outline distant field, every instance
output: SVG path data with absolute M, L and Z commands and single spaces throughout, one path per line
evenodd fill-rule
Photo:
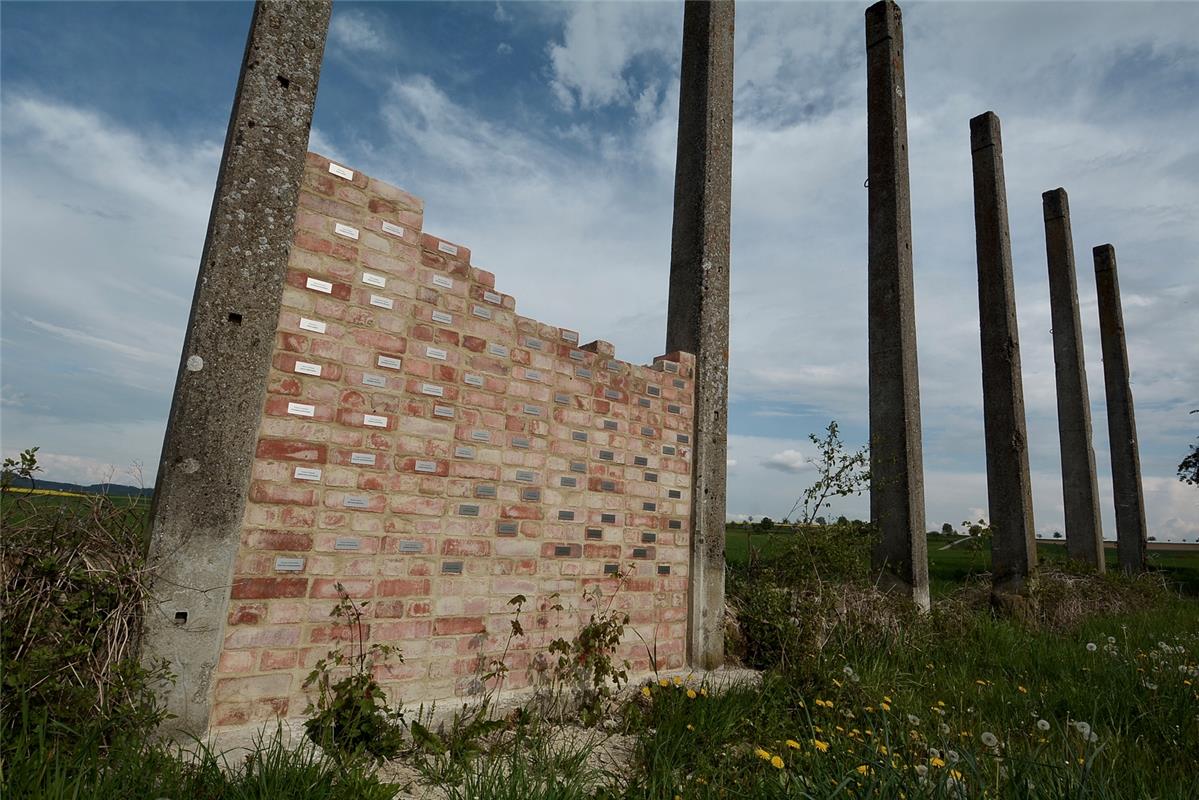
M 990 568 L 990 551 L 975 549 L 965 544 L 949 545 L 961 540 L 957 537 L 930 535 L 928 539 L 930 579 L 930 588 L 934 595 L 947 593 L 966 581 L 970 576 L 988 572 Z M 1184 594 L 1199 596 L 1199 546 L 1174 543 L 1150 543 L 1149 563 L 1152 567 L 1166 572 L 1172 582 L 1177 583 Z M 747 531 L 729 528 L 726 532 L 726 560 L 733 564 L 747 563 L 751 536 Z M 751 542 L 763 558 L 769 558 L 778 551 L 788 535 L 784 533 L 761 534 L 753 533 Z M 1056 542 L 1038 541 L 1038 556 L 1045 564 L 1065 560 L 1065 544 Z M 1115 569 L 1118 565 L 1115 548 L 1109 546 L 1105 551 L 1108 568 Z

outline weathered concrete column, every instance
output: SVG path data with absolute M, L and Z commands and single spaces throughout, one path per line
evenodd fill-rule
M 1137 436 L 1115 252 L 1112 245 L 1106 244 L 1093 248 L 1102 350 L 1117 534 L 1117 550 L 1121 569 L 1129 574 L 1144 570 L 1147 548 L 1147 532 Z
M 883 585 L 903 592 L 922 608 L 929 608 L 920 408 L 915 324 L 902 22 L 900 7 L 890 0 L 882 0 L 866 10 L 868 146 L 868 263 L 871 520 L 882 536 L 873 557 Z
M 1011 248 L 999 118 L 990 111 L 970 120 L 979 294 L 981 351 L 989 516 L 992 533 L 992 598 L 1001 608 L 1019 613 L 1037 563 L 1019 344 L 1012 270 Z
M 1091 435 L 1091 419 L 1077 291 L 1075 264 L 1067 192 L 1059 188 L 1042 193 L 1050 294 L 1064 506 L 1066 547 L 1069 558 L 1088 565 L 1100 572 L 1105 570 L 1102 534 L 1094 456 Z
M 328 0 L 293 3 L 282 0 L 259 0 L 255 7 L 228 130 L 155 488 L 150 555 L 158 567 L 154 603 L 147 618 L 143 654 L 147 660 L 167 659 L 178 680 L 167 696 L 167 709 L 177 717 L 166 724 L 172 730 L 201 736 L 207 728 L 213 674 L 221 647 L 233 569 L 268 376 L 331 5 Z
M 681 74 L 679 124 L 666 345 L 666 352 L 683 351 L 696 355 L 696 389 L 690 577 L 688 655 L 691 665 L 700 668 L 718 667 L 724 659 L 725 500 L 726 480 L 728 385 L 730 210 L 731 204 L 734 2 L 685 2 Z

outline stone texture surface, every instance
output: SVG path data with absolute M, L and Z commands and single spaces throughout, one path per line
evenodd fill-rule
M 367 606 L 367 642 L 399 645 L 405 663 L 376 669 L 392 701 L 416 702 L 471 695 L 481 689 L 479 665 L 502 653 L 510 630 L 512 596 L 528 597 L 523 623 L 528 635 L 508 654 L 508 690 L 538 681 L 537 654 L 557 637 L 571 638 L 589 612 L 582 593 L 592 587 L 611 597 L 617 586 L 616 569 L 630 573 L 613 607 L 629 611 L 632 626 L 618 652 L 641 673 L 651 668 L 644 642 L 654 642 L 660 668 L 680 668 L 685 662 L 696 359 L 676 352 L 643 367 L 619 361 L 606 341 L 580 346 L 578 333 L 519 316 L 512 297 L 497 290 L 494 274 L 472 266 L 470 249 L 422 232 L 423 206 L 419 199 L 350 168 L 309 153 L 282 302 L 274 331 L 267 394 L 261 402 L 256 448 L 215 683 L 214 728 L 233 727 L 305 709 L 302 681 L 315 662 L 347 635 L 330 617 L 340 585 Z M 557 592 L 565 612 L 549 611 L 551 593 Z
M 1117 546 L 1120 568 L 1127 573 L 1136 573 L 1144 570 L 1147 546 L 1147 531 L 1137 435 L 1115 251 L 1113 245 L 1105 244 L 1093 249 L 1103 361 L 1117 533 Z
M 178 679 L 167 695 L 167 709 L 176 716 L 167 726 L 185 733 L 202 733 L 208 725 L 215 673 L 219 668 L 225 614 L 268 373 L 331 5 L 327 2 L 289 3 L 268 0 L 256 4 L 230 121 L 157 478 L 152 523 L 151 556 L 160 566 L 155 603 L 146 622 L 144 658 L 168 660 Z M 263 704 L 254 686 L 235 688 L 248 705 Z
M 694 426 L 694 492 L 690 603 L 689 660 L 694 667 L 708 669 L 719 666 L 724 660 L 724 571 L 728 388 L 729 268 L 732 151 L 734 3 L 730 1 L 704 2 L 685 2 L 680 92 L 680 101 L 666 350 L 695 353 L 697 378 Z
M 916 346 L 902 21 L 900 9 L 893 1 L 882 0 L 866 10 L 869 225 L 868 237 L 871 518 L 882 536 L 873 558 L 885 585 L 904 593 L 925 610 L 929 605 L 919 389 Z
M 1075 262 L 1067 192 L 1059 188 L 1042 193 L 1049 280 L 1065 522 L 1067 556 L 1102 573 L 1105 569 L 1101 523 L 1092 438 L 1091 413 L 1086 379 L 1082 329 L 1078 304 Z
M 981 352 L 989 514 L 993 534 L 992 543 L 993 597 L 1005 608 L 1018 612 L 1019 598 L 1025 595 L 1037 564 L 1023 392 L 1000 125 L 999 117 L 989 111 L 970 120 L 979 297 Z

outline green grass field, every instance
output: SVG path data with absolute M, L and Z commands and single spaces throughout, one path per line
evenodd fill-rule
M 974 576 L 988 572 L 990 568 L 990 554 L 988 550 L 975 548 L 960 542 L 960 537 L 937 535 L 928 536 L 930 588 L 934 596 L 947 594 Z M 1199 547 L 1188 551 L 1150 550 L 1149 563 L 1151 567 L 1161 571 L 1181 594 L 1199 597 Z M 788 532 L 751 533 L 743 529 L 729 527 L 726 531 L 726 559 L 731 564 L 743 564 L 748 561 L 750 544 L 756 548 L 761 558 L 768 559 L 775 555 L 788 538 Z M 1038 541 L 1038 557 L 1043 564 L 1063 563 L 1066 558 L 1065 545 L 1061 543 Z M 1108 570 L 1118 569 L 1115 548 L 1106 548 Z

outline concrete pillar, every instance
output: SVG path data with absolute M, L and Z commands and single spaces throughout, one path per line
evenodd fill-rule
M 1091 435 L 1091 417 L 1085 367 L 1082 332 L 1078 305 L 1075 264 L 1067 192 L 1059 188 L 1042 194 L 1050 293 L 1065 522 L 1066 547 L 1069 558 L 1103 572 L 1105 565 L 1094 456 Z
M 1136 573 L 1144 570 L 1147 550 L 1147 531 L 1135 419 L 1115 253 L 1112 245 L 1106 244 L 1093 248 L 1103 360 L 1114 497 L 1115 501 L 1118 557 L 1121 569 L 1127 573 Z
M 915 324 L 902 22 L 900 7 L 890 0 L 883 0 L 866 9 L 868 148 L 868 193 L 869 371 L 871 482 L 871 520 L 882 536 L 873 556 L 883 585 L 902 592 L 926 610 L 929 606 L 920 409 Z
M 178 680 L 167 694 L 167 709 L 177 717 L 166 724 L 169 730 L 201 736 L 207 728 L 213 675 L 221 647 L 231 581 L 274 340 L 331 5 L 328 0 L 293 3 L 282 0 L 259 0 L 255 7 L 228 130 L 155 487 L 150 554 L 158 566 L 154 603 L 148 613 L 142 657 L 168 661 Z
M 992 532 L 992 595 L 998 606 L 1018 612 L 1036 567 L 1036 549 L 1011 252 L 999 117 L 990 111 L 970 120 L 979 294 L 981 351 L 989 513 Z
M 726 483 L 728 384 L 729 267 L 733 98 L 734 2 L 685 2 L 681 75 L 679 124 L 666 343 L 666 352 L 685 351 L 696 355 L 696 397 L 693 457 L 694 481 L 692 508 L 688 656 L 692 667 L 713 668 L 724 662 L 725 487 Z

